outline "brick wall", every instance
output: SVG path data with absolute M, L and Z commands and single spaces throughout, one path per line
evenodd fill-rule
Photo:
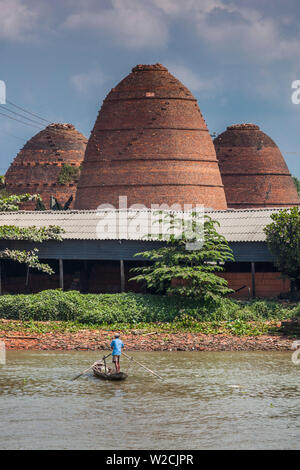
M 290 289 L 290 283 L 288 280 L 280 278 L 280 273 L 276 272 L 255 272 L 256 296 L 266 298 L 277 297 L 281 293 L 287 293 Z M 248 287 L 232 295 L 232 297 L 241 299 L 249 297 L 249 288 L 250 290 L 250 296 L 252 296 L 252 277 L 250 272 L 232 273 L 218 273 L 216 274 L 222 277 L 228 281 L 229 287 L 235 290 L 245 285 Z

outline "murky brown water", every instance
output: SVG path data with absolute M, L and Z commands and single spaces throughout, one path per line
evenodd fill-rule
M 72 382 L 71 378 L 100 357 L 94 352 L 8 352 L 6 366 L 0 366 L 0 449 L 228 449 L 296 449 L 300 447 L 300 366 L 293 365 L 290 353 L 247 352 L 133 353 L 134 357 L 163 375 L 167 379 L 163 383 L 135 365 L 127 381 L 118 383 L 104 382 L 88 375 Z

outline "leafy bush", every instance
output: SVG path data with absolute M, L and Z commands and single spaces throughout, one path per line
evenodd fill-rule
M 63 292 L 59 290 L 47 290 L 36 294 L 24 295 L 5 295 L 0 297 L 0 318 L 14 320 L 33 321 L 69 321 L 87 324 L 102 324 L 127 323 L 134 324 L 144 322 L 171 322 L 175 320 L 187 324 L 191 322 L 233 321 L 240 320 L 246 321 L 282 319 L 300 315 L 300 307 L 285 306 L 275 302 L 262 301 L 240 302 L 216 296 L 208 296 L 200 302 L 196 300 L 176 297 L 148 295 L 128 293 L 118 294 L 81 294 L 77 291 Z
M 63 185 L 69 183 L 73 181 L 79 176 L 80 168 L 81 167 L 75 167 L 68 164 L 63 164 L 60 173 L 58 177 L 58 183 Z

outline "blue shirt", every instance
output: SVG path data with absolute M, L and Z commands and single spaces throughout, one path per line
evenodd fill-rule
M 117 338 L 113 340 L 112 341 L 110 346 L 113 348 L 112 355 L 121 355 L 121 350 L 124 346 L 123 341 L 118 338 Z

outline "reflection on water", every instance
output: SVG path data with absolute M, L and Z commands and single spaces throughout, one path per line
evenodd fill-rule
M 88 374 L 74 381 L 69 380 L 102 356 L 94 352 L 26 352 L 12 351 L 7 353 L 7 365 L 0 367 L 0 449 L 234 449 L 277 449 L 299 449 L 300 428 L 299 387 L 300 367 L 291 363 L 291 353 L 249 352 L 200 352 L 132 353 L 133 357 L 159 373 L 166 379 L 162 382 L 136 365 L 131 367 L 128 380 L 123 382 L 104 382 Z

